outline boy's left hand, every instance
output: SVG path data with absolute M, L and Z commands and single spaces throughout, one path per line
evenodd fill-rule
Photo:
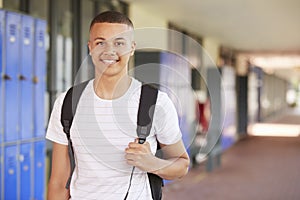
M 135 139 L 135 141 L 129 143 L 127 148 L 125 150 L 125 158 L 127 162 L 127 164 L 138 167 L 140 169 L 143 171 L 145 171 L 150 172 L 155 170 L 155 160 L 157 159 L 152 153 L 150 148 L 150 144 L 147 142 L 143 143 L 145 144 L 140 144 L 138 143 L 138 139 Z

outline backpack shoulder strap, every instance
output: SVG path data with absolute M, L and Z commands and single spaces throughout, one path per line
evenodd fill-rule
M 76 111 L 79 100 L 83 91 L 87 85 L 89 81 L 84 81 L 86 82 L 81 83 L 70 88 L 67 92 L 62 105 L 61 112 L 61 125 L 62 123 L 64 133 L 65 133 L 68 140 L 68 150 L 70 162 L 71 169 L 69 178 L 66 184 L 66 189 L 69 189 L 70 184 L 72 175 L 75 168 L 75 162 L 74 155 L 71 138 L 70 137 L 70 131 L 75 113 Z
M 157 101 L 158 89 L 157 90 L 154 86 L 147 84 L 143 84 L 142 87 L 139 106 L 138 112 L 137 125 L 137 134 L 139 139 L 139 143 L 141 144 L 145 142 L 147 137 L 149 136 L 152 124 L 155 107 L 156 101 Z M 162 198 L 162 193 L 163 179 L 157 175 L 152 173 L 148 173 L 147 172 L 149 181 L 153 200 L 161 200 Z M 157 150 L 158 150 L 160 149 L 159 142 L 157 145 Z M 156 156 L 158 156 L 158 151 L 157 152 Z
M 68 128 L 72 128 L 71 127 L 73 120 L 73 118 L 75 114 L 79 100 L 83 91 L 87 85 L 89 81 L 85 81 L 85 82 L 79 84 L 72 87 L 68 90 L 64 99 L 61 111 L 61 124 L 62 124 L 64 128 L 64 132 L 66 133 L 68 140 L 70 137 L 70 136 Z
M 140 99 L 138 111 L 137 120 L 137 134 L 139 139 L 139 143 L 143 144 L 148 136 L 149 136 L 152 124 L 153 117 L 157 98 L 158 90 L 154 87 L 151 85 L 147 84 L 143 84 L 142 86 Z

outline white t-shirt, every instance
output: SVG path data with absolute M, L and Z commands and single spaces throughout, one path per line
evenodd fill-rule
M 125 149 L 137 136 L 136 132 L 137 122 L 137 115 L 141 89 L 141 83 L 133 78 L 131 84 L 128 90 L 122 97 L 112 100 L 105 100 L 100 98 L 95 94 L 93 86 L 93 80 L 89 82 L 80 99 L 73 121 L 71 129 L 71 137 L 75 154 L 76 166 L 71 180 L 70 191 L 72 200 L 92 199 L 111 200 L 123 200 L 127 191 L 132 167 L 127 164 L 125 160 Z M 157 140 L 164 145 L 173 144 L 179 141 L 181 137 L 176 110 L 172 102 L 168 97 L 166 93 L 159 91 L 153 119 L 152 128 L 147 140 L 150 144 L 152 153 L 155 154 L 157 145 Z M 68 142 L 60 121 L 61 107 L 66 93 L 62 93 L 56 100 L 50 118 L 46 138 L 52 141 L 67 146 Z M 135 168 L 131 186 L 127 200 L 152 200 L 151 191 L 148 180 L 147 173 Z

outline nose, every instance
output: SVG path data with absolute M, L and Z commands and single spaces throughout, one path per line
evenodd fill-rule
M 111 56 L 116 54 L 116 52 L 114 48 L 113 44 L 112 44 L 108 42 L 105 46 L 103 53 L 104 55 Z
M 113 50 L 105 50 L 103 53 L 104 56 L 115 56 L 116 54 L 117 53 Z

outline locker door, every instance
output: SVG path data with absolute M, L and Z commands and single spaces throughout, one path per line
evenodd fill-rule
M 20 198 L 21 200 L 25 200 L 32 199 L 31 196 L 31 172 L 32 174 L 31 165 L 31 151 L 32 145 L 31 143 L 27 143 L 25 144 L 21 144 L 20 149 L 19 161 L 20 163 Z
M 18 117 L 20 112 L 18 106 L 18 77 L 19 59 L 20 61 L 19 52 L 19 33 L 20 15 L 11 12 L 7 12 L 6 17 L 6 31 L 5 29 L 6 34 L 5 43 L 6 47 L 5 52 L 5 95 L 4 93 L 5 99 L 5 117 L 4 115 L 5 123 L 4 125 L 5 129 L 4 133 L 5 137 L 4 136 L 5 141 L 15 141 L 19 138 L 17 137 L 19 126 L 18 128 L 19 122 Z
M 5 171 L 4 176 L 4 199 L 17 199 L 17 146 L 15 145 L 11 146 L 7 146 L 5 147 L 4 164 Z
M 44 20 L 36 19 L 35 26 L 35 33 L 34 60 L 34 66 L 35 86 L 34 90 L 35 94 L 34 96 L 35 100 L 34 123 L 35 129 L 34 127 L 36 137 L 44 137 L 45 131 L 45 113 L 44 108 L 45 110 L 45 103 L 44 105 L 45 100 L 44 96 L 45 94 L 45 90 L 46 82 L 45 78 L 46 74 L 46 62 L 45 39 L 46 23 Z
M 2 143 L 0 146 L 0 199 L 4 199 L 3 195 L 2 197 L 3 193 L 3 190 L 2 185 L 3 187 L 2 181 L 3 175 L 2 171 L 3 167 L 3 162 L 2 147 Z
M 36 200 L 40 200 L 44 199 L 45 178 L 45 141 L 36 141 L 34 144 L 34 199 Z
M 2 76 L 3 72 L 3 68 L 2 64 L 3 60 L 3 47 L 4 35 L 5 15 L 5 11 L 1 10 L 0 11 L 0 75 L 1 73 L 0 82 L 0 199 L 4 199 L 3 193 L 3 189 L 2 178 L 4 177 L 3 174 L 3 154 L 2 150 L 3 134 L 4 134 L 3 129 L 3 115 L 4 111 L 3 110 L 4 106 L 3 101 L 4 103 L 3 90 L 3 81 Z
M 3 135 L 4 134 L 3 131 L 3 110 L 4 106 L 3 101 L 4 103 L 3 94 L 3 81 L 2 76 L 3 72 L 3 68 L 2 64 L 3 60 L 3 49 L 4 33 L 4 27 L 5 21 L 4 23 L 5 17 L 5 12 L 2 10 L 0 10 L 0 76 L 1 74 L 0 81 L 0 143 L 2 143 Z M 0 186 L 0 190 L 1 192 L 1 188 Z M 0 197 L 1 199 L 1 195 Z
M 21 64 L 20 71 L 21 78 L 20 87 L 20 102 L 19 102 L 21 114 L 20 119 L 21 117 L 20 128 L 20 133 L 21 139 L 28 139 L 33 137 L 33 86 L 32 82 L 33 66 L 33 36 L 34 20 L 32 17 L 23 15 L 22 17 L 21 30 L 21 59 L 20 66 Z

